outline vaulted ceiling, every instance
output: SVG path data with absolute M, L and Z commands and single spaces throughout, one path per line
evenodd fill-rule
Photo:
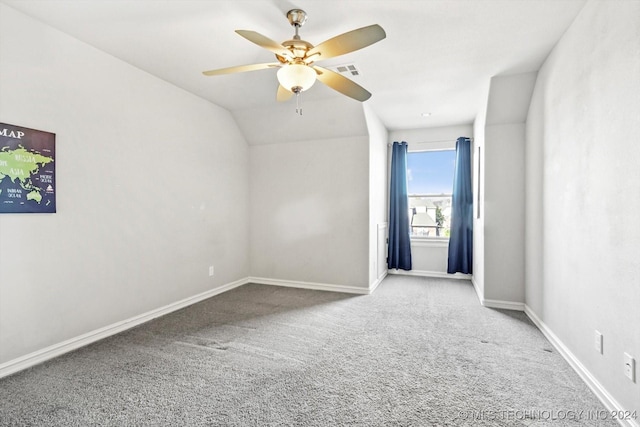
M 537 70 L 560 37 L 580 11 L 586 0 L 209 0 L 91 0 L 0 0 L 4 3 L 154 75 L 240 115 L 245 111 L 277 108 L 275 97 L 277 86 L 275 69 L 211 77 L 202 76 L 202 71 L 230 66 L 274 61 L 274 55 L 234 33 L 236 29 L 253 30 L 279 42 L 289 39 L 294 33 L 285 16 L 289 9 L 300 8 L 307 12 L 308 20 L 300 31 L 302 38 L 316 45 L 343 32 L 376 23 L 385 28 L 387 39 L 355 52 L 318 63 L 326 67 L 354 64 L 361 75 L 351 78 L 374 94 L 367 102 L 389 129 L 406 129 L 471 123 L 482 104 L 486 102 L 490 77 Z M 330 100 L 344 96 L 327 87 L 317 83 L 301 96 L 303 102 L 321 101 L 323 105 L 331 105 Z M 432 113 L 424 118 L 420 113 Z

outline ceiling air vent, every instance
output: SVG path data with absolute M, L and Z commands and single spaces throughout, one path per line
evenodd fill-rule
M 339 73 L 349 76 L 359 76 L 360 74 L 359 70 L 357 69 L 355 65 L 351 64 L 348 64 L 344 65 L 339 65 L 332 68 Z

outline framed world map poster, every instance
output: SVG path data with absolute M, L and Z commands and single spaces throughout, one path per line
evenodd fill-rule
M 0 123 L 0 213 L 56 213 L 55 187 L 55 134 L 43 131 L 12 125 Z

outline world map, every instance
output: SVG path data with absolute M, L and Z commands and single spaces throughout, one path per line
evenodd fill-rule
M 54 145 L 54 134 L 6 125 L 0 128 L 0 213 L 43 212 L 55 212 L 55 200 Z

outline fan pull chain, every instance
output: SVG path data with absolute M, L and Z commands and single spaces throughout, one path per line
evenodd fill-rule
M 300 95 L 300 91 L 297 91 L 296 94 L 296 113 L 302 116 L 302 108 L 300 105 L 300 99 L 299 101 Z

